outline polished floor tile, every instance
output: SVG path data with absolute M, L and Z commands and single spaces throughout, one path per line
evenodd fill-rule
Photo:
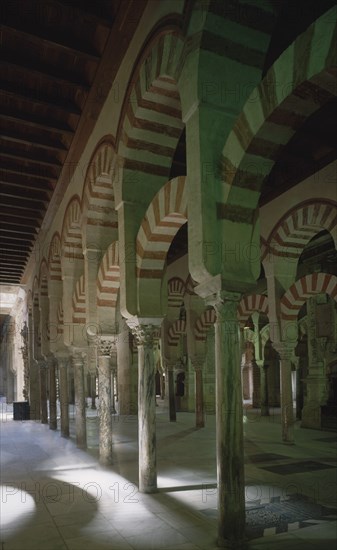
M 215 445 L 215 417 L 207 415 L 205 429 L 194 428 L 194 414 L 178 413 L 176 423 L 169 423 L 164 405 L 160 402 L 157 411 L 157 441 L 158 493 L 147 495 L 138 492 L 137 421 L 135 417 L 113 417 L 113 464 L 105 468 L 98 463 L 98 412 L 88 408 L 88 451 L 76 449 L 74 422 L 71 418 L 71 439 L 61 438 L 59 430 L 55 432 L 35 421 L 12 421 L 9 404 L 0 427 L 1 451 L 1 550 L 212 550 L 217 548 L 217 499 Z M 245 441 L 246 518 L 251 517 L 255 528 L 251 530 L 247 547 L 252 550 L 276 550 L 287 547 L 293 550 L 335 550 L 337 530 L 336 463 L 336 449 L 334 433 L 302 429 L 296 424 L 294 446 L 282 445 L 279 410 L 275 409 L 270 417 L 262 418 L 256 411 L 249 409 L 244 425 Z M 307 509 L 298 496 L 306 497 Z M 318 514 L 319 505 L 324 512 L 324 517 Z M 273 520 L 274 515 L 282 518 L 282 522 Z

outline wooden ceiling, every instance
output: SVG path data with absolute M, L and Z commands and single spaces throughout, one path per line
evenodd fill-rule
M 18 284 L 24 282 L 22 277 L 41 230 L 47 230 L 55 214 L 113 82 L 146 4 L 145 0 L 3 0 L 0 15 L 2 56 L 0 66 L 0 284 Z M 262 191 L 260 204 L 265 204 L 337 157 L 336 115 L 337 99 L 323 107 L 308 120 L 284 149 Z M 280 17 L 280 33 L 275 32 L 266 61 L 266 69 L 279 53 L 278 43 L 285 47 L 301 29 L 296 28 L 298 18 L 292 17 L 292 28 L 284 18 L 289 13 L 285 8 Z M 172 166 L 171 177 L 186 172 L 185 132 L 183 131 Z M 318 16 L 313 7 L 306 19 L 306 25 Z M 333 0 L 324 0 L 318 11 L 326 10 Z M 185 242 L 186 227 L 181 233 Z
M 40 229 L 48 217 L 50 223 L 95 123 L 146 4 L 146 0 L 47 0 L 3 0 L 0 15 L 2 55 L 0 65 L 0 253 L 0 284 L 19 284 Z

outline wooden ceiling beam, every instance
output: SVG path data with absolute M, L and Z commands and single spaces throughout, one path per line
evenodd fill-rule
M 17 251 L 8 249 L 4 252 L 0 252 L 1 259 L 2 258 L 9 258 L 7 259 L 13 258 L 13 260 L 17 258 L 18 260 L 22 257 L 20 256 L 18 256 L 18 252 Z M 22 261 L 26 261 L 25 257 Z
M 29 191 L 36 191 L 39 193 L 43 193 L 48 196 L 48 200 L 50 200 L 52 196 L 53 192 L 53 189 L 46 189 L 40 186 L 31 184 L 32 183 L 21 183 L 8 180 L 1 179 L 1 174 L 0 177 L 0 188 L 5 185 L 9 187 L 13 187 L 15 189 L 29 189 Z
M 27 260 L 19 257 L 9 258 L 3 257 L 2 260 L 2 264 L 1 268 L 5 267 L 12 266 L 18 267 L 25 266 Z
M 47 67 L 37 66 L 31 63 L 20 64 L 19 60 L 13 59 L 9 56 L 7 56 L 7 60 L 3 54 L 3 58 L 0 62 L 0 65 L 10 70 L 15 70 L 20 74 L 22 79 L 24 74 L 31 78 L 32 76 L 41 79 L 47 80 L 54 83 L 57 83 L 64 87 L 70 88 L 74 88 L 84 94 L 88 94 L 90 90 L 90 86 L 86 83 L 80 80 L 76 80 L 69 75 L 55 68 L 53 72 L 50 72 L 51 66 L 48 71 Z
M 112 21 L 108 18 L 101 15 L 95 14 L 94 12 L 86 10 L 82 2 L 77 4 L 78 5 L 73 5 L 69 6 L 69 4 L 60 0 L 49 0 L 49 4 L 53 5 L 58 6 L 62 9 L 67 9 L 78 14 L 81 18 L 86 20 L 94 24 L 106 27 L 107 29 L 111 27 Z M 96 5 L 100 5 L 99 3 Z
M 40 216 L 43 211 L 45 211 L 45 207 L 44 203 L 39 200 L 28 200 L 26 199 L 21 203 L 17 201 L 18 197 L 14 196 L 10 197 L 3 193 L 0 193 L 0 202 L 3 206 L 6 204 L 12 207 L 22 210 L 26 210 L 27 207 L 30 210 L 36 210 Z M 16 202 L 13 201 L 14 198 Z
M 14 207 L 7 206 L 3 208 L 1 204 L 0 205 L 0 218 L 5 215 L 12 216 L 17 216 L 18 214 L 17 209 Z M 33 210 L 25 209 L 25 218 L 35 220 L 36 222 L 40 224 L 42 220 L 43 219 L 41 214 L 39 215 L 37 211 Z
M 26 162 L 40 165 L 54 168 L 58 169 L 62 169 L 62 165 L 59 161 L 58 163 L 50 161 L 43 160 L 39 158 L 33 157 L 28 155 L 24 155 L 4 150 L 4 148 L 1 148 L 1 156 L 12 159 Z
M 50 48 L 72 55 L 74 57 L 78 57 L 98 63 L 100 59 L 100 55 L 91 48 L 87 48 L 83 44 L 80 49 L 76 40 L 76 45 L 69 42 L 67 43 L 59 41 L 60 37 L 47 37 L 42 35 L 40 27 L 33 30 L 37 32 L 34 34 L 20 28 L 15 28 L 12 26 L 1 24 L 0 28 L 11 35 L 16 39 L 20 39 L 21 38 L 39 47 Z
M 13 82 L 8 82 L 0 79 L 0 99 L 3 95 L 6 105 L 10 99 L 17 100 L 21 102 L 23 101 L 30 104 L 37 105 L 50 109 L 55 110 L 78 117 L 81 115 L 81 110 L 74 103 L 50 96 L 44 94 L 43 90 L 32 89 L 25 87 L 23 92 L 23 87 Z
M 40 166 L 47 166 L 51 168 L 55 168 L 59 170 L 63 167 L 61 163 L 52 162 L 48 160 L 39 159 L 35 157 L 36 158 L 27 156 L 29 155 L 24 155 L 6 151 L 2 148 L 1 151 L 1 155 L 4 157 L 22 162 L 27 162 L 33 164 L 37 164 Z
M 12 174 L 25 175 L 32 178 L 42 180 L 51 181 L 56 183 L 58 178 L 54 177 L 45 175 L 38 174 L 33 172 L 30 172 L 27 170 L 22 166 L 22 167 L 13 168 L 9 167 L 5 167 L 5 171 Z
M 14 115 L 7 112 L 0 112 L 0 119 L 7 121 L 11 123 L 16 123 L 24 126 L 28 126 L 35 129 L 42 129 L 52 133 L 56 133 L 62 135 L 67 135 L 70 137 L 74 135 L 74 131 L 68 127 L 64 125 L 58 125 L 55 121 L 50 119 L 42 120 L 36 117 L 27 115 L 23 116 Z
M 8 130 L 1 130 L 0 138 L 14 143 L 18 143 L 26 145 L 30 147 L 34 147 L 34 146 L 45 149 L 50 150 L 61 152 L 67 152 L 67 148 L 60 142 L 56 143 L 49 139 L 45 139 L 42 141 L 37 141 L 35 137 L 31 138 L 20 136 Z
M 0 202 L 5 198 L 10 198 L 14 199 L 12 206 L 18 208 L 25 209 L 29 199 L 29 204 L 35 203 L 40 211 L 43 213 L 48 203 L 48 197 L 44 197 L 39 194 L 33 195 L 28 189 L 24 194 L 22 189 L 18 193 L 14 193 L 12 190 L 7 192 L 8 191 L 4 189 L 0 189 Z

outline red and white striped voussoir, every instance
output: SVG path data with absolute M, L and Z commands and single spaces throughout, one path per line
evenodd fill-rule
M 174 308 L 178 308 L 182 305 L 183 298 L 185 291 L 185 284 L 183 280 L 178 277 L 172 277 L 168 282 L 168 306 Z
M 265 295 L 257 294 L 253 294 L 249 295 L 243 296 L 239 304 L 238 309 L 238 317 L 240 322 L 246 321 L 251 314 L 256 311 L 257 312 L 262 313 L 266 315 L 268 314 L 268 299 Z
M 207 332 L 211 326 L 215 324 L 216 318 L 216 314 L 214 308 L 205 310 L 197 320 L 195 324 L 195 339 L 198 341 L 206 341 Z
M 108 248 L 104 256 L 99 269 L 97 279 L 97 305 L 105 307 L 115 307 L 120 284 L 119 252 L 118 246 L 118 242 L 113 242 Z
M 294 210 L 284 219 L 279 224 L 272 233 L 269 239 L 269 243 L 273 253 L 279 255 L 299 257 L 305 246 L 318 232 L 325 229 L 330 232 L 337 226 L 337 209 L 333 204 L 323 201 L 317 202 L 301 205 Z
M 178 230 L 187 220 L 187 195 L 185 183 L 186 178 L 182 176 L 168 181 L 155 196 L 147 210 L 137 236 L 136 246 L 137 256 L 136 255 L 138 277 L 142 277 L 161 278 L 167 253 L 174 237 Z
M 73 297 L 73 323 L 86 323 L 86 308 L 85 285 L 85 280 L 84 275 L 81 275 L 77 282 L 76 281 L 75 289 Z
M 302 306 L 308 298 L 316 294 L 325 293 L 337 302 L 337 277 L 331 274 L 323 273 L 314 273 L 301 278 L 292 285 L 284 295 L 281 300 L 281 314 L 283 319 L 290 320 L 295 320 Z
M 186 320 L 177 320 L 169 327 L 168 332 L 168 342 L 169 346 L 173 347 L 177 347 L 179 345 L 180 337 L 182 334 L 186 334 Z

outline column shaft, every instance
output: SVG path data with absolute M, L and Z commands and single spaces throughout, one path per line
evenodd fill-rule
M 69 409 L 68 386 L 68 376 L 66 362 L 63 358 L 63 360 L 59 360 L 59 366 L 60 388 L 60 402 L 61 424 L 61 437 L 69 437 Z
M 201 366 L 200 367 L 195 368 L 195 400 L 196 422 L 196 427 L 201 428 L 205 426 L 204 408 L 203 393 L 203 375 Z
M 56 395 L 56 375 L 55 360 L 53 357 L 49 362 L 49 427 L 52 431 L 57 429 L 57 418 Z
M 98 360 L 99 408 L 99 459 L 102 464 L 111 464 L 112 460 L 112 429 L 111 406 L 111 375 L 110 360 L 109 356 L 99 356 Z
M 40 375 L 40 396 L 41 418 L 41 423 L 46 424 L 48 423 L 48 418 L 47 395 L 47 363 L 44 361 L 39 361 Z
M 155 364 L 153 343 L 154 337 L 153 327 L 146 325 L 137 326 L 136 334 L 138 345 L 138 427 L 139 449 L 139 491 L 146 493 L 151 493 L 157 491 L 156 452 L 156 423 L 155 418 L 156 412 L 155 389 Z
M 294 444 L 294 420 L 293 405 L 292 388 L 291 365 L 289 354 L 280 352 L 280 367 L 281 389 L 281 411 L 282 433 L 282 439 L 284 443 L 290 444 Z
M 172 423 L 176 421 L 176 412 L 175 393 L 174 372 L 174 367 L 173 365 L 169 365 L 167 370 L 168 378 L 168 385 L 169 407 L 169 419 Z
M 217 458 L 218 504 L 219 523 L 218 528 L 218 542 L 219 546 L 238 549 L 243 545 L 245 521 L 245 499 L 244 466 L 242 393 L 241 382 L 239 325 L 237 319 L 237 303 L 240 296 L 233 298 L 229 297 L 225 302 L 220 301 L 215 303 L 217 318 L 215 325 L 216 371 L 216 444 Z
M 72 357 L 74 372 L 75 400 L 75 415 L 76 437 L 76 443 L 78 448 L 85 449 L 87 445 L 86 432 L 86 421 L 85 392 L 84 377 L 83 358 L 80 353 L 75 353 Z
M 264 364 L 264 360 L 255 360 L 259 368 L 260 374 L 260 400 L 261 416 L 269 416 L 268 390 L 267 368 Z

